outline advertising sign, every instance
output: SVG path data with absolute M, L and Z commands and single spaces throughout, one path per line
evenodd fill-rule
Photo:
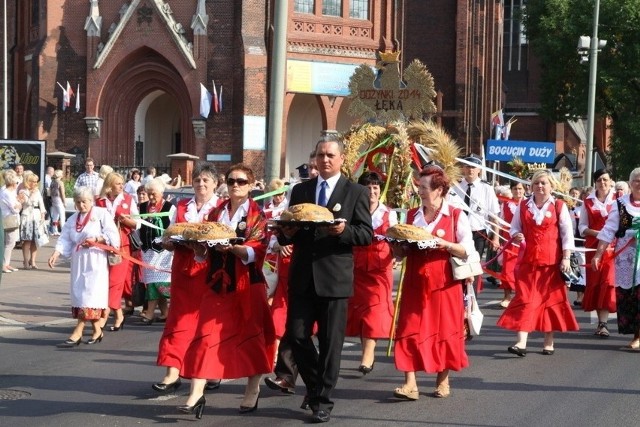
M 30 170 L 39 176 L 42 184 L 45 168 L 45 141 L 31 140 L 0 140 L 0 171 L 7 169 L 13 169 L 18 162 L 23 165 L 25 170 Z
M 492 161 L 510 161 L 517 157 L 521 159 L 526 163 L 543 163 L 548 164 L 553 163 L 555 156 L 555 143 L 549 142 L 524 141 L 510 140 L 495 140 L 491 139 L 487 141 L 486 154 L 486 159 Z
M 358 65 L 294 60 L 287 60 L 287 91 L 292 92 L 329 95 L 338 96 L 348 96 L 350 92 L 349 89 L 349 80 Z

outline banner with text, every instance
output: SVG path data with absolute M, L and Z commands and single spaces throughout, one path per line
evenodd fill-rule
M 555 143 L 549 142 L 524 141 L 512 140 L 495 140 L 491 139 L 487 141 L 486 156 L 486 160 L 495 161 L 510 161 L 517 157 L 521 159 L 526 163 L 544 163 L 546 164 L 553 163 L 555 156 Z

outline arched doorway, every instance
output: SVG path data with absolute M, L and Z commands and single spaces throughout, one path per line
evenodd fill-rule
M 346 97 L 342 101 L 339 112 L 338 112 L 336 128 L 337 131 L 342 134 L 346 133 L 354 123 L 358 121 L 358 118 L 355 117 L 348 114 L 348 110 L 351 103 L 351 99 Z
M 285 173 L 287 177 L 293 173 L 293 177 L 297 177 L 297 172 L 295 168 L 300 165 L 308 162 L 309 154 L 314 148 L 321 135 L 323 128 L 321 110 L 316 96 L 307 94 L 296 94 L 288 111 L 285 165 Z
M 142 48 L 128 56 L 115 67 L 113 72 L 101 89 L 101 98 L 98 102 L 98 114 L 103 120 L 102 137 L 91 145 L 91 155 L 97 158 L 99 163 L 115 166 L 164 166 L 168 163 L 166 155 L 181 151 L 191 153 L 195 151 L 194 135 L 191 122 L 192 112 L 190 96 L 183 78 L 172 64 L 156 51 L 146 48 Z M 141 159 L 144 164 L 137 164 Z
M 134 162 L 135 166 L 154 165 L 161 165 L 167 162 L 167 155 L 183 151 L 182 150 L 181 116 L 179 107 L 174 97 L 161 90 L 154 90 L 144 97 L 139 104 L 135 114 L 135 133 L 137 137 L 134 149 Z

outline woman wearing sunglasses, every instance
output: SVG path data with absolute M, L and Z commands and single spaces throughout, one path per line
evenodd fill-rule
M 241 164 L 231 167 L 225 176 L 230 198 L 212 211 L 207 220 L 223 223 L 236 230 L 237 237 L 245 239 L 237 244 L 209 248 L 205 243 L 195 248 L 196 258 L 208 266 L 207 284 L 209 288 L 202 298 L 199 320 L 195 336 L 186 353 L 181 376 L 192 379 L 190 395 L 185 405 L 178 408 L 182 413 L 193 413 L 200 419 L 205 403 L 204 391 L 207 378 L 233 379 L 243 377 L 249 377 L 239 412 L 244 413 L 255 411 L 258 407 L 259 383 L 262 374 L 271 373 L 275 351 L 275 333 L 266 297 L 266 287 L 261 270 L 266 251 L 266 220 L 258 204 L 249 198 L 249 194 L 255 181 L 252 170 Z

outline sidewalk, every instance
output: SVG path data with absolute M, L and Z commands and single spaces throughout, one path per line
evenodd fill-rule
M 69 262 L 65 260 L 59 262 L 55 269 L 50 269 L 46 263 L 53 252 L 57 237 L 50 236 L 50 242 L 44 247 L 39 249 L 37 257 L 37 270 L 22 270 L 22 252 L 20 248 L 13 250 L 11 265 L 21 270 L 10 273 L 3 273 L 0 285 L 0 335 L 4 331 L 21 328 L 26 329 L 46 325 L 65 323 L 72 323 L 69 290 Z

